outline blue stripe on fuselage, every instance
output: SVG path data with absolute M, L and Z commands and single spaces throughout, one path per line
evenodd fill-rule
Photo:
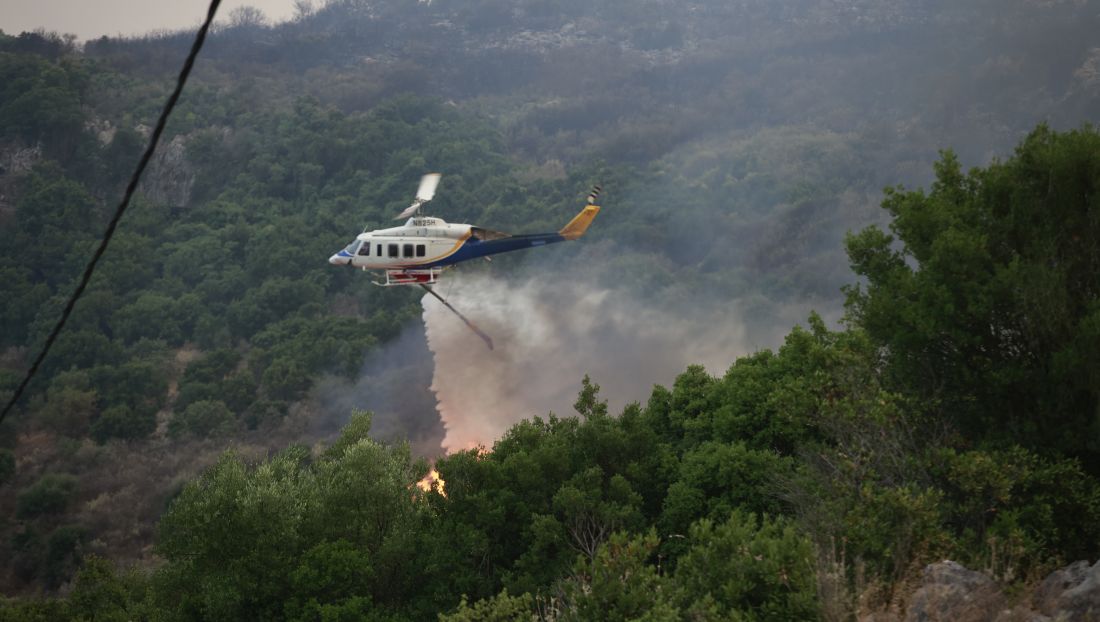
M 450 255 L 438 261 L 417 266 L 419 268 L 424 268 L 450 265 L 479 257 L 513 251 L 565 241 L 564 237 L 557 233 L 541 234 L 518 235 L 495 240 L 483 241 L 473 237 L 468 238 L 459 249 Z

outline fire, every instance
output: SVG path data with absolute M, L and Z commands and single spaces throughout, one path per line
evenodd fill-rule
M 436 469 L 432 468 L 427 475 L 417 482 L 416 486 L 425 492 L 431 492 L 433 489 L 441 495 L 447 497 L 444 489 L 445 483 Z

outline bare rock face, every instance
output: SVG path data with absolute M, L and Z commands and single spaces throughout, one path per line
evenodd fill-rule
M 972 571 L 953 561 L 944 561 L 926 566 L 921 587 L 911 597 L 905 618 L 906 622 L 975 622 L 993 620 L 1005 607 L 1005 597 L 995 582 L 981 573 Z
M 1054 622 L 1048 617 L 1033 611 L 1024 606 L 1017 606 L 1010 610 L 1003 611 L 992 619 L 996 622 Z
M 117 133 L 117 129 L 109 120 L 94 118 L 85 122 L 85 130 L 95 135 L 99 143 L 103 146 L 109 146 Z
M 1042 613 L 1057 620 L 1064 620 L 1068 622 L 1100 620 L 1100 562 L 1091 565 L 1086 561 L 1079 561 L 1064 568 L 1055 571 L 1046 578 L 1035 593 L 1034 600 L 1035 607 Z
M 15 204 L 14 191 L 18 178 L 31 170 L 42 158 L 42 150 L 40 145 L 29 147 L 17 144 L 0 144 L 0 222 L 13 217 L 15 212 L 14 202 Z
M 1030 595 L 1010 605 L 998 584 L 984 574 L 970 570 L 953 561 L 944 561 L 926 566 L 920 587 L 910 596 L 905 607 L 904 622 L 1100 622 L 1100 562 L 1080 561 L 1052 572 Z M 861 622 L 893 622 L 900 619 L 893 612 L 879 612 L 861 617 Z
M 16 175 L 25 173 L 31 170 L 42 158 L 42 150 L 40 145 L 29 147 L 17 145 L 0 146 L 0 175 Z
M 190 203 L 191 191 L 195 181 L 195 172 L 186 155 L 186 140 L 184 136 L 178 135 L 169 142 L 161 142 L 146 170 L 141 183 L 141 191 L 151 200 L 157 203 L 174 207 L 184 207 Z M 144 126 L 139 126 L 136 131 L 143 133 Z

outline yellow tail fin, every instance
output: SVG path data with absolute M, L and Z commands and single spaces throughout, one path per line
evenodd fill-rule
M 586 231 L 600 210 L 599 206 L 589 204 L 579 213 L 564 227 L 558 233 L 567 240 L 574 240 L 582 236 Z

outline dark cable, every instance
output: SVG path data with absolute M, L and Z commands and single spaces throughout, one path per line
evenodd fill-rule
M 130 180 L 123 197 L 114 214 L 99 245 L 88 264 L 77 287 L 69 299 L 59 320 L 47 338 L 42 349 L 13 395 L 0 414 L 0 424 L 13 408 L 36 373 L 68 319 L 77 301 L 83 293 L 90 280 L 98 262 L 104 253 L 112 237 L 123 214 L 128 207 L 143 172 L 154 153 L 169 116 L 180 96 L 215 15 L 221 0 L 211 0 L 206 18 L 198 32 L 189 54 L 180 72 L 175 89 L 168 99 L 153 131 L 149 143 L 138 164 Z

